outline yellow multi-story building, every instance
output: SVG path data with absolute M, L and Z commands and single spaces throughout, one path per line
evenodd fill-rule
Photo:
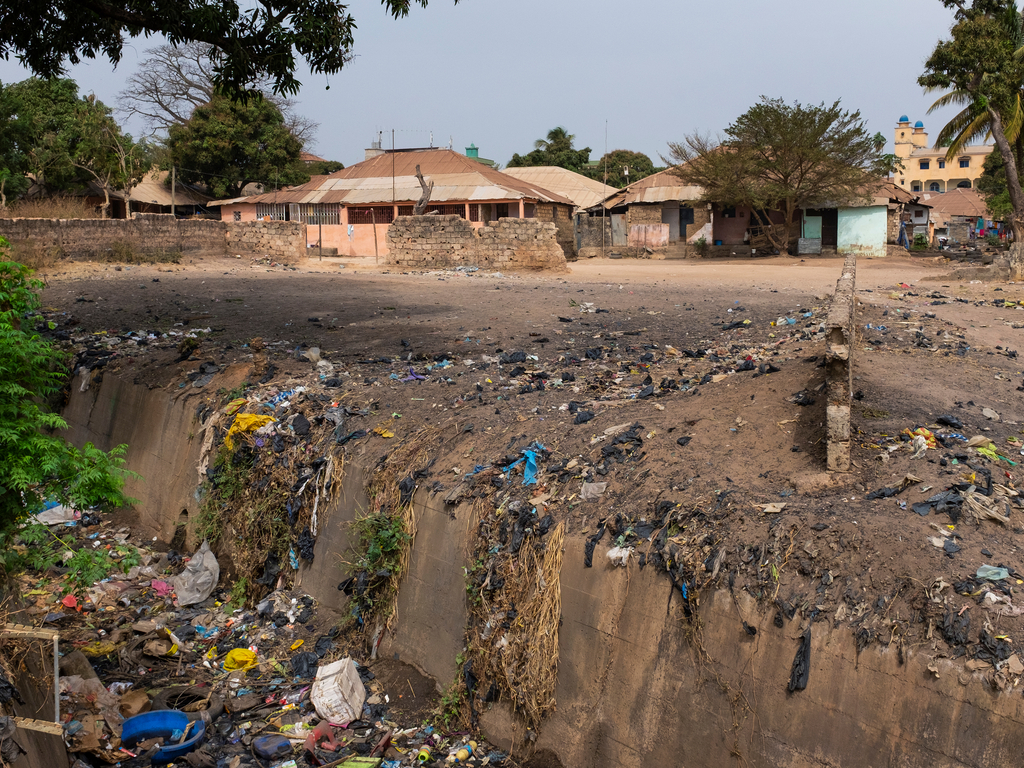
M 908 117 L 904 115 L 900 119 L 895 131 L 895 155 L 902 160 L 905 167 L 903 171 L 897 171 L 894 179 L 897 184 L 908 191 L 918 193 L 942 193 L 955 188 L 974 188 L 977 180 L 982 173 L 984 160 L 995 147 L 989 144 L 967 146 L 951 161 L 946 159 L 947 148 L 929 146 L 928 135 L 925 131 L 923 121 L 918 121 L 912 126 Z

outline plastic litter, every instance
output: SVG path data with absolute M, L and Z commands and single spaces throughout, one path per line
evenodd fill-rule
M 206 600 L 212 593 L 218 582 L 220 575 L 220 568 L 216 557 L 210 549 L 208 542 L 204 542 L 190 560 L 181 574 L 168 580 L 172 585 L 177 595 L 178 604 L 184 606 L 196 604 Z
M 224 669 L 228 671 L 242 669 L 247 669 L 256 665 L 257 661 L 257 654 L 250 650 L 242 648 L 235 648 L 228 652 L 224 661 Z
M 365 691 L 355 662 L 349 656 L 319 668 L 311 692 L 311 700 L 319 716 L 334 724 L 346 724 L 360 717 L 365 699 Z
M 268 415 L 248 414 L 238 413 L 235 418 L 225 437 L 224 441 L 229 450 L 233 450 L 234 446 L 233 437 L 238 434 L 252 432 L 267 424 L 276 421 L 273 417 Z
M 584 500 L 595 500 L 605 493 L 607 486 L 607 482 L 593 483 L 587 483 L 585 482 L 582 487 L 580 495 L 580 498 Z
M 985 579 L 991 581 L 997 581 L 1009 578 L 1009 572 L 1007 568 L 985 565 L 981 565 L 976 572 L 976 577 L 980 579 Z

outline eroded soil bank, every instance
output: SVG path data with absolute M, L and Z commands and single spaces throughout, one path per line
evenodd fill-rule
M 537 629 L 516 624 L 494 583 L 518 529 L 527 545 L 543 549 L 542 517 L 565 526 L 555 707 L 531 732 L 510 708 L 515 698 L 485 703 L 489 680 L 482 670 L 474 704 L 489 735 L 523 754 L 557 755 L 564 765 L 970 765 L 1011 762 L 1021 747 L 1016 650 L 1023 640 L 1015 570 L 996 582 L 976 578 L 979 565 L 1018 567 L 1022 512 L 1016 496 L 1021 444 L 1020 285 L 943 282 L 939 265 L 909 261 L 859 264 L 854 469 L 848 477 L 824 475 L 821 322 L 841 261 L 774 260 L 754 263 L 583 263 L 569 276 L 389 275 L 330 265 L 292 273 L 232 263 L 50 275 L 45 302 L 92 370 L 75 381 L 68 412 L 72 438 L 130 445 L 129 465 L 147 479 L 133 488 L 139 534 L 170 541 L 183 510 L 196 516 L 203 409 L 217 410 L 241 393 L 255 406 L 303 384 L 310 389 L 290 406 L 314 423 L 335 402 L 350 408 L 343 452 L 351 470 L 344 491 L 317 542 L 316 566 L 300 565 L 297 584 L 341 616 L 348 611 L 338 564 L 351 541 L 347 524 L 367 502 L 361 491 L 379 461 L 415 438 L 426 452 L 414 462 L 418 532 L 399 597 L 397 622 L 380 647 L 447 685 L 459 674 L 455 656 L 485 644 L 489 616 L 514 643 Z M 987 490 L 990 475 L 994 490 L 979 501 L 1009 522 L 926 501 L 941 491 Z M 510 461 L 539 443 L 536 485 Z M 923 427 L 940 438 L 916 460 L 908 431 Z M 805 687 L 789 690 L 799 649 L 810 647 Z M 174 335 L 209 327 L 186 361 Z M 614 545 L 630 551 L 622 568 L 606 557 Z M 992 440 L 989 456 L 966 444 L 975 436 Z M 582 500 L 583 484 L 607 484 L 597 498 Z M 330 371 L 302 356 L 315 345 Z M 587 568 L 587 542 L 602 531 Z

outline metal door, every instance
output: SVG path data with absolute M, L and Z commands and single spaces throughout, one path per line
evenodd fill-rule
M 612 246 L 625 246 L 627 243 L 627 233 L 625 221 L 625 214 L 611 214 L 612 242 Z

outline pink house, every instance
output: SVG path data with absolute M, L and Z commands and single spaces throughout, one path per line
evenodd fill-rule
M 434 184 L 427 211 L 463 217 L 479 228 L 502 218 L 538 218 L 565 225 L 571 234 L 573 204 L 569 199 L 528 182 L 500 172 L 476 160 L 447 149 L 385 151 L 328 176 L 315 176 L 306 184 L 272 192 L 210 203 L 220 207 L 222 221 L 243 221 L 260 219 L 302 221 L 307 225 L 307 245 L 334 248 L 343 256 L 386 256 L 386 229 L 397 216 L 410 215 L 422 192 L 415 171 L 417 164 L 426 180 Z

